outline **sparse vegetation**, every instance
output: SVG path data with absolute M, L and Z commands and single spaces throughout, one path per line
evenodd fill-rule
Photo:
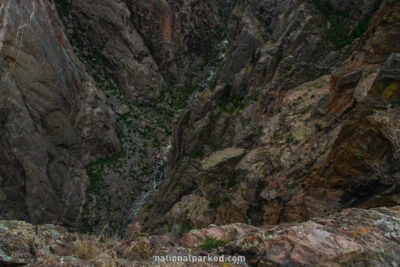
M 172 226 L 172 223 L 168 222 L 167 225 L 167 231 L 170 232 L 171 232 L 173 224 Z
M 208 205 L 208 208 L 211 209 L 215 209 L 222 205 L 223 204 L 229 202 L 229 198 L 225 196 L 224 197 L 216 198 L 218 199 L 210 200 L 210 201 Z
M 205 241 L 200 247 L 202 250 L 210 252 L 211 251 L 219 247 L 225 246 L 226 242 L 221 240 L 217 240 L 207 237 Z
M 315 123 L 314 127 L 315 125 L 315 130 L 318 132 L 322 131 L 322 125 L 318 123 Z
M 174 109 L 182 109 L 186 107 L 187 105 L 188 97 L 193 93 L 196 88 L 193 86 L 188 86 L 181 88 L 176 87 L 170 84 L 170 85 L 162 90 L 160 98 L 157 103 L 168 103 Z M 173 115 L 173 111 L 172 109 L 168 115 L 168 116 L 172 117 Z
M 354 39 L 357 38 L 361 38 L 364 34 L 368 28 L 369 24 L 369 20 L 367 19 L 363 19 L 365 20 L 360 21 L 357 25 L 353 30 L 352 34 L 351 34 Z
M 357 38 L 361 38 L 364 34 L 367 29 L 369 24 L 369 20 L 365 19 L 359 22 L 353 29 L 349 28 L 346 22 L 350 15 L 348 11 L 344 11 L 338 10 L 332 6 L 329 1 L 311 0 L 313 4 L 317 9 L 327 20 L 330 24 L 330 28 L 327 33 L 327 39 L 331 42 L 333 50 L 338 50 L 350 44 Z
M 261 51 L 258 49 L 257 49 L 253 51 L 250 61 L 251 64 L 254 65 L 258 62 L 261 57 Z
M 358 160 L 360 161 L 364 159 L 364 155 L 360 153 L 356 154 L 353 156 Z
M 156 254 L 156 250 L 147 242 L 142 238 L 139 238 L 138 241 L 133 244 L 130 248 L 138 257 L 138 258 L 143 259 L 147 259 L 155 255 Z
M 191 158 L 196 159 L 202 159 L 203 155 L 204 154 L 203 149 L 201 149 L 191 155 Z
M 354 255 L 349 259 L 347 259 L 341 262 L 341 265 L 345 267 L 366 266 L 390 266 L 385 262 L 384 258 L 385 254 L 383 251 L 379 251 L 367 250 L 360 253 Z
M 236 179 L 233 177 L 232 177 L 227 180 L 225 185 L 227 189 L 231 189 L 235 187 L 236 183 Z
M 183 236 L 185 234 L 189 232 L 193 229 L 193 225 L 188 221 L 184 220 L 180 222 L 179 227 L 179 236 Z
M 367 113 L 369 116 L 370 114 L 370 116 L 375 114 L 377 112 L 373 109 L 369 109 Z
M 285 170 L 285 166 L 281 163 L 280 163 L 275 167 L 276 171 L 281 172 L 279 171 L 284 171 Z
M 227 37 L 227 33 L 228 29 L 226 25 L 225 27 L 221 27 L 217 28 L 216 32 L 215 37 L 217 40 L 217 41 L 221 41 Z
M 78 31 L 74 31 L 75 36 L 71 40 L 78 56 L 86 65 L 86 69 L 94 79 L 98 88 L 104 92 L 110 101 L 110 105 L 115 109 L 123 104 L 129 108 L 128 112 L 118 118 L 118 134 L 122 148 L 120 152 L 106 158 L 89 163 L 85 168 L 90 182 L 87 188 L 87 200 L 83 207 L 82 219 L 80 229 L 82 233 L 95 233 L 103 224 L 108 223 L 112 229 L 119 229 L 121 225 L 119 219 L 131 203 L 141 192 L 144 186 L 141 182 L 142 178 L 151 176 L 156 170 L 151 155 L 158 154 L 167 142 L 167 138 L 172 134 L 171 125 L 175 111 L 186 107 L 188 98 L 193 92 L 196 87 L 190 86 L 180 88 L 170 85 L 162 90 L 159 100 L 150 105 L 134 105 L 119 89 L 112 73 L 105 71 L 110 65 L 96 48 L 88 48 Z M 134 192 L 128 197 L 116 200 L 114 195 L 109 196 L 109 177 L 115 173 L 121 180 L 131 183 Z M 82 49 L 88 51 L 81 53 Z M 145 122 L 144 125 L 137 122 Z
M 70 8 L 70 4 L 65 0 L 55 0 L 56 8 L 57 6 L 57 11 L 58 11 L 60 15 L 67 15 L 68 13 L 68 9 Z
M 231 94 L 233 87 L 230 83 L 226 83 L 223 89 L 223 96 L 219 99 L 218 104 L 218 105 L 223 111 L 228 113 L 232 113 L 237 109 L 242 107 L 243 96 L 231 96 Z
M 105 235 L 105 229 L 108 227 L 106 226 L 101 233 L 97 236 L 90 236 L 88 235 L 82 236 L 75 241 L 72 245 L 71 251 L 71 255 L 83 260 L 94 260 L 100 258 L 104 261 L 111 262 L 116 261 L 117 257 L 115 253 L 114 249 L 118 244 L 119 239 L 115 236 L 109 236 Z
M 88 236 L 85 237 L 74 242 L 72 251 L 72 255 L 76 257 L 84 260 L 88 260 L 95 259 L 98 255 L 102 253 L 103 249 L 103 243 L 102 245 L 98 238 L 92 238 Z
M 291 134 L 289 134 L 286 138 L 286 142 L 289 143 L 293 143 L 295 141 L 295 137 Z

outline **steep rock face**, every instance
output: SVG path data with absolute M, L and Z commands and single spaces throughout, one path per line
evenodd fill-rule
M 340 5 L 335 1 L 312 1 L 308 2 L 298 1 L 263 2 L 239 1 L 231 18 L 228 32 L 229 42 L 226 56 L 218 72 L 216 82 L 196 98 L 190 107 L 179 114 L 176 119 L 168 168 L 168 176 L 154 202 L 134 219 L 156 232 L 178 233 L 190 227 L 203 227 L 209 223 L 249 222 L 256 225 L 298 221 L 335 212 L 347 207 L 365 205 L 369 207 L 398 204 L 398 164 L 397 125 L 398 121 L 396 55 L 389 56 L 398 51 L 399 36 L 398 27 L 398 3 L 391 1 L 359 1 L 359 6 L 349 9 L 346 14 L 334 7 Z M 365 21 L 373 14 L 368 30 L 362 40 L 358 39 L 366 28 Z M 246 152 L 233 155 L 225 151 L 239 151 L 242 148 Z M 351 28 L 338 24 L 341 19 Z M 161 213 L 167 216 L 159 217 L 151 215 Z
M 398 87 L 400 75 L 399 69 L 400 63 L 400 54 L 396 53 L 391 55 L 383 65 L 367 97 L 357 107 L 354 113 L 346 122 L 340 132 L 326 161 L 322 163 L 308 181 L 306 198 L 305 204 L 310 215 L 318 214 L 323 209 L 330 209 L 337 210 L 337 206 L 333 209 L 330 197 L 334 194 L 341 206 L 354 206 L 359 205 L 363 207 L 392 206 L 399 203 L 399 173 L 400 169 L 399 158 L 399 137 L 397 132 L 399 128 L 399 96 Z M 316 206 L 316 199 L 319 200 Z
M 83 166 L 89 161 L 119 150 L 120 144 L 114 128 L 115 118 L 113 113 L 104 103 L 105 97 L 96 87 L 75 56 L 63 31 L 53 1 L 1 1 L 1 18 L 2 24 L 0 38 L 1 67 L 0 94 L 0 186 L 0 218 L 29 220 L 34 223 L 57 223 L 73 228 L 78 227 L 82 203 L 85 197 L 85 190 L 88 180 Z
M 94 65 L 99 65 L 99 70 L 95 70 L 105 72 L 114 78 L 118 86 L 129 100 L 137 104 L 149 103 L 155 100 L 159 97 L 161 91 L 166 85 L 163 78 L 159 72 L 158 67 L 153 60 L 152 56 L 132 23 L 133 16 L 124 1 L 97 1 L 93 2 L 83 1 L 65 1 L 57 6 L 63 20 L 68 35 L 74 46 L 79 48 L 81 56 Z
M 132 1 L 128 0 L 122 1 L 115 0 L 90 2 L 84 1 L 61 0 L 57 1 L 60 14 L 67 29 L 67 33 L 73 44 L 81 50 L 85 47 L 83 53 L 85 58 L 95 64 L 106 64 L 109 69 L 105 70 L 116 79 L 117 84 L 134 104 L 150 103 L 158 97 L 161 89 L 165 86 L 164 79 L 175 86 L 181 87 L 198 83 L 193 78 L 193 71 L 201 69 L 211 60 L 214 55 L 213 48 L 218 40 L 224 37 L 226 22 L 235 1 L 230 0 L 218 1 Z
M 308 216 L 314 216 L 322 211 L 334 212 L 343 207 L 355 206 L 370 207 L 397 205 L 399 192 L 399 140 L 397 132 L 399 128 L 399 105 L 397 84 L 400 78 L 399 65 L 399 46 L 400 34 L 398 29 L 400 18 L 398 14 L 399 6 L 394 2 L 386 1 L 374 17 L 364 40 L 364 45 L 357 49 L 343 67 L 337 70 L 332 76 L 331 88 L 332 94 L 329 104 L 330 114 L 335 116 L 352 111 L 351 115 L 344 124 L 327 157 L 309 178 L 305 186 L 304 206 Z
M 133 214 L 147 202 L 151 192 L 163 176 L 164 153 L 168 148 L 172 116 L 176 109 L 186 106 L 186 100 L 194 87 L 189 84 L 199 84 L 203 76 L 207 75 L 206 58 L 215 51 L 211 50 L 216 32 L 220 32 L 219 37 L 223 36 L 223 29 L 216 29 L 224 25 L 231 1 L 190 2 L 186 1 L 109 1 L 81 1 L 61 0 L 56 2 L 57 9 L 62 19 L 67 35 L 71 42 L 77 55 L 95 81 L 97 86 L 104 92 L 110 105 L 119 116 L 117 125 L 122 147 L 120 153 L 89 163 L 86 170 L 91 182 L 86 190 L 87 196 L 82 212 L 81 231 L 87 232 L 100 231 L 107 223 L 113 231 L 123 231 L 130 218 L 128 214 Z M 191 77 L 183 75 L 188 73 L 203 61 L 203 70 L 196 72 L 197 80 L 193 81 Z M 169 26 L 173 40 L 166 39 L 159 43 L 158 39 Z M 175 84 L 168 83 L 168 88 L 159 70 L 160 69 L 170 83 L 173 75 Z M 172 20 L 160 19 L 165 15 L 164 8 L 168 9 L 168 16 L 172 16 Z M 176 64 L 185 65 L 182 69 L 176 68 Z
M 206 61 L 211 52 L 214 39 L 220 37 L 223 33 L 226 20 L 234 1 L 230 0 L 216 1 L 201 1 L 183 0 L 177 1 L 169 0 L 165 1 L 157 0 L 141 0 L 137 1 L 126 1 L 132 13 L 132 20 L 136 28 L 143 38 L 147 46 L 151 52 L 160 69 L 169 81 L 179 84 L 189 83 L 191 79 L 191 72 L 202 63 Z

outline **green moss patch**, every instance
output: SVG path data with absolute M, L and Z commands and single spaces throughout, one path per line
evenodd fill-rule
M 398 82 L 395 82 L 391 84 L 387 87 L 386 88 L 383 92 L 382 95 L 384 98 L 391 98 L 394 93 L 399 90 L 399 86 L 400 87 Z

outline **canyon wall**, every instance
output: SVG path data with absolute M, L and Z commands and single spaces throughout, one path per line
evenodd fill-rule
M 238 1 L 229 22 L 227 52 L 213 83 L 197 97 L 187 109 L 181 111 L 175 120 L 171 152 L 169 156 L 167 178 L 162 184 L 158 196 L 134 219 L 152 232 L 180 234 L 192 228 L 201 228 L 211 224 L 222 224 L 241 222 L 259 225 L 298 222 L 317 216 L 325 216 L 349 207 L 366 207 L 391 206 L 399 204 L 399 146 L 398 57 L 400 40 L 398 3 L 391 1 L 359 1 L 349 9 L 337 1 Z
M 57 15 L 56 8 L 52 1 L 1 1 L 1 15 L 2 21 L 0 45 L 1 84 L 0 97 L 0 139 L 1 144 L 0 157 L 1 161 L 0 170 L 0 217 L 4 219 L 17 219 L 30 221 L 34 223 L 57 223 L 73 228 L 79 227 L 81 207 L 85 199 L 85 189 L 88 181 L 84 168 L 85 164 L 100 157 L 119 151 L 120 145 L 115 128 L 116 118 L 113 111 L 105 104 L 105 95 L 97 89 L 94 83 L 74 54 L 67 38 L 62 30 L 62 24 Z

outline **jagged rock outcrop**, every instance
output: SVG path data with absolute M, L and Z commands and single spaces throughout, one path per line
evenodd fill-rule
M 116 1 L 80 1 L 59 0 L 55 1 L 25 3 L 10 1 L 2 1 L 1 17 L 2 23 L 1 47 L 3 72 L 1 99 L 1 139 L 0 194 L 1 218 L 26 220 L 36 223 L 56 223 L 76 229 L 79 225 L 89 229 L 95 223 L 100 229 L 111 216 L 120 227 L 136 200 L 153 187 L 150 180 L 159 173 L 163 150 L 170 131 L 170 118 L 176 107 L 171 107 L 174 100 L 159 69 L 183 85 L 190 82 L 189 72 L 206 60 L 211 51 L 216 31 L 221 32 L 233 1 L 206 2 L 200 1 L 164 2 Z M 168 27 L 172 38 L 159 39 Z M 177 106 L 181 107 L 185 100 L 180 100 Z M 82 210 L 86 217 L 80 218 Z M 147 20 L 148 26 L 142 27 Z
M 0 221 L 0 266 L 41 266 L 45 267 L 54 266 L 88 267 L 119 266 L 158 266 L 173 267 L 178 266 L 187 267 L 198 266 L 198 262 L 176 262 L 170 261 L 158 262 L 154 256 L 169 257 L 184 256 L 186 257 L 191 254 L 191 249 L 179 247 L 175 244 L 171 242 L 169 238 L 165 236 L 149 236 L 139 232 L 135 233 L 131 238 L 122 240 L 114 237 L 110 237 L 106 235 L 94 236 L 86 236 L 68 232 L 65 228 L 53 225 L 42 225 L 36 226 L 20 221 Z M 215 264 L 204 262 L 203 266 L 207 267 L 216 266 Z M 244 261 L 241 265 L 233 263 L 229 266 L 248 266 Z M 211 256 L 217 256 L 214 252 Z
M 324 212 L 335 212 L 344 207 L 356 206 L 367 207 L 389 206 L 398 205 L 400 188 L 399 179 L 400 175 L 398 123 L 399 119 L 399 93 L 397 87 L 400 77 L 399 67 L 400 63 L 399 58 L 400 46 L 388 44 L 395 40 L 400 40 L 400 33 L 397 29 L 400 21 L 400 17 L 398 12 L 400 7 L 395 3 L 389 1 L 384 3 L 373 19 L 364 39 L 365 44 L 358 50 L 354 51 L 352 57 L 346 62 L 345 66 L 339 69 L 332 75 L 331 88 L 332 94 L 329 103 L 329 116 L 340 116 L 347 113 L 349 117 L 344 123 L 326 158 L 309 177 L 305 186 L 304 204 L 309 218 Z M 318 205 L 314 200 L 318 198 Z
M 194 230 L 187 234 L 181 239 L 180 244 L 185 247 L 189 247 L 195 250 L 201 248 L 206 240 L 220 241 L 221 246 L 215 249 L 221 254 L 236 255 L 245 255 L 250 266 L 376 266 L 396 266 L 400 260 L 399 256 L 400 248 L 398 244 L 400 235 L 399 221 L 400 210 L 398 207 L 389 209 L 384 208 L 367 210 L 351 209 L 345 210 L 340 213 L 325 219 L 318 218 L 299 224 L 286 224 L 274 226 L 255 227 L 243 224 L 236 224 L 221 226 L 210 226 L 204 229 Z
M 0 1 L 0 220 L 0 265 L 13 266 L 155 266 L 153 255 L 244 255 L 248 261 L 232 266 L 343 265 L 399 265 L 400 251 L 400 184 L 400 3 L 392 0 L 282 0 L 225 0 L 221 1 L 201 0 L 114 0 L 86 1 L 64 0 Z M 67 232 L 79 228 L 84 233 L 101 232 L 98 237 Z M 107 238 L 108 233 L 119 234 L 126 231 L 125 240 Z M 170 146 L 171 125 L 174 126 L 165 174 L 165 158 Z M 178 266 L 173 261 L 159 266 Z M 11 219 L 28 221 L 39 226 Z M 196 266 L 182 262 L 181 266 Z
M 137 1 L 128 1 L 127 4 L 133 14 L 132 20 L 136 28 L 143 38 L 147 46 L 151 52 L 160 69 L 167 79 L 175 84 L 180 85 L 190 84 L 192 78 L 193 72 L 200 64 L 205 63 L 212 53 L 212 49 L 215 41 L 223 35 L 225 24 L 235 1 L 230 0 L 216 1 L 207 0 L 203 1 L 183 0 L 179 1 L 169 0 L 166 1 L 158 0 L 151 1 L 143 0 Z
M 62 1 L 58 5 L 58 10 L 61 16 L 66 29 L 67 34 L 74 46 L 79 49 L 79 54 L 92 65 L 97 71 L 106 73 L 114 79 L 117 85 L 128 99 L 137 104 L 150 103 L 159 98 L 161 90 L 167 86 L 158 69 L 158 67 L 145 44 L 133 25 L 132 20 L 136 15 L 131 13 L 124 1 L 114 1 L 96 1 L 92 2 L 84 1 Z M 101 76 L 94 75 L 96 79 L 101 79 Z
M 2 23 L 0 34 L 0 64 L 1 68 L 0 95 L 0 218 L 25 220 L 35 223 L 51 223 L 60 224 L 72 228 L 78 228 L 82 204 L 85 198 L 85 189 L 88 181 L 84 168 L 85 164 L 100 157 L 119 151 L 120 144 L 116 134 L 114 113 L 105 103 L 105 96 L 96 88 L 92 79 L 75 56 L 67 38 L 64 33 L 53 1 L 19 1 L 5 0 L 0 2 L 0 15 Z
M 246 261 L 234 263 L 225 262 L 229 266 L 392 266 L 397 266 L 400 261 L 400 207 L 367 210 L 349 209 L 325 219 L 318 218 L 299 224 L 257 227 L 244 224 L 234 224 L 222 226 L 212 225 L 206 228 L 192 231 L 183 236 L 179 244 L 174 244 L 167 236 L 148 236 L 134 230 L 128 239 L 119 240 L 102 236 L 86 236 L 70 233 L 64 228 L 52 225 L 44 225 L 34 226 L 25 222 L 13 221 L 0 221 L 0 264 L 8 266 L 135 266 L 211 266 L 221 266 L 225 263 L 207 262 L 209 256 L 244 256 Z M 155 256 L 177 256 L 188 257 L 189 253 L 192 257 L 205 256 L 206 260 L 201 262 L 155 262 Z
M 398 205 L 399 175 L 398 152 L 398 88 L 397 58 L 399 51 L 399 4 L 393 1 L 359 1 L 356 6 L 345 11 L 337 1 L 270 1 L 239 1 L 232 15 L 228 31 L 229 42 L 227 52 L 213 84 L 196 98 L 188 109 L 182 111 L 176 118 L 168 169 L 168 177 L 160 188 L 160 192 L 153 202 L 134 219 L 155 232 L 169 232 L 176 234 L 190 227 L 199 228 L 211 223 L 220 224 L 235 222 L 247 222 L 257 225 L 304 221 L 315 216 L 327 215 L 349 207 L 363 206 L 370 207 Z M 226 151 L 245 149 L 235 157 L 224 157 Z M 216 164 L 203 164 L 213 161 L 216 155 L 222 155 Z
M 95 2 L 64 0 L 58 2 L 58 8 L 71 41 L 83 52 L 88 61 L 95 61 L 92 63 L 107 66 L 109 74 L 115 78 L 117 84 L 134 103 L 150 103 L 159 97 L 159 93 L 166 85 L 163 76 L 172 84 L 180 86 L 185 86 L 192 83 L 193 71 L 201 64 L 206 62 L 210 57 L 215 41 L 223 35 L 225 24 L 233 4 L 233 0 L 216 1 L 115 1 L 99 1 Z
M 117 0 L 101 1 L 83 1 L 57 0 L 56 5 L 67 35 L 74 48 L 74 51 L 98 86 L 107 96 L 107 102 L 118 115 L 117 128 L 122 147 L 119 153 L 90 163 L 86 169 L 91 182 L 86 190 L 86 201 L 83 206 L 80 230 L 89 233 L 99 231 L 107 224 L 113 231 L 122 232 L 132 215 L 139 209 L 146 204 L 154 188 L 163 175 L 163 161 L 165 152 L 168 148 L 172 116 L 176 109 L 186 106 L 187 98 L 193 88 L 190 83 L 198 83 L 208 70 L 196 71 L 197 81 L 189 81 L 192 70 L 207 59 L 215 42 L 216 31 L 222 34 L 232 1 L 189 1 L 121 1 Z M 161 38 L 168 27 L 172 38 Z M 177 64 L 185 67 L 176 68 Z M 163 19 L 171 15 L 171 19 Z M 172 76 L 175 80 L 170 84 Z M 161 71 L 166 78 L 162 78 Z

